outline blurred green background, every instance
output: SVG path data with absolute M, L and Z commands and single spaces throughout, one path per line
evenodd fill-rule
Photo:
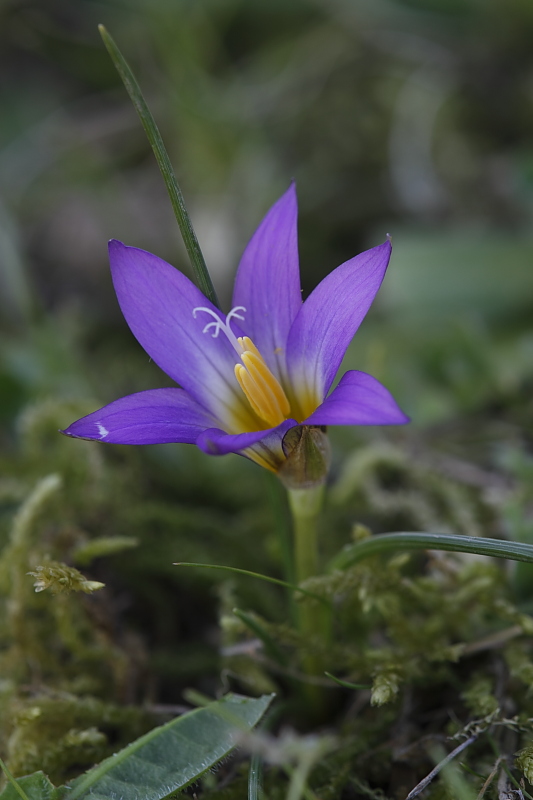
M 232 594 L 208 594 L 219 576 L 197 577 L 170 566 L 175 559 L 199 559 L 280 573 L 280 547 L 273 537 L 273 520 L 283 502 L 258 468 L 235 456 L 211 460 L 191 447 L 119 448 L 64 440 L 55 433 L 78 416 L 127 393 L 171 384 L 134 341 L 119 311 L 108 272 L 107 239 L 114 238 L 151 251 L 188 272 L 188 264 L 162 180 L 135 113 L 98 35 L 97 24 L 105 23 L 134 70 L 163 134 L 220 297 L 228 308 L 232 278 L 246 242 L 268 208 L 295 177 L 300 199 L 300 252 L 304 293 L 344 260 L 392 235 L 395 253 L 384 286 L 347 355 L 346 366 L 367 370 L 383 381 L 414 420 L 408 430 L 334 430 L 334 481 L 346 452 L 374 441 L 400 444 L 408 461 L 422 452 L 421 472 L 438 451 L 478 463 L 491 480 L 446 461 L 443 470 L 482 492 L 499 491 L 531 444 L 533 400 L 533 4 L 528 0 L 47 0 L 0 0 L 0 411 L 3 479 L 0 495 L 4 539 L 14 510 L 42 474 L 58 469 L 65 477 L 64 514 L 44 531 L 47 553 L 69 560 L 69 549 L 85 537 L 135 534 L 146 546 L 97 568 L 94 577 L 112 583 L 115 593 L 102 604 L 121 620 L 125 608 L 143 635 L 165 697 L 177 700 L 176 675 L 192 682 L 215 671 L 216 607 L 232 608 Z M 426 518 L 469 533 L 532 537 L 525 521 L 532 499 L 526 492 L 497 524 L 487 511 L 481 524 L 447 518 L 440 499 Z M 254 595 L 245 583 L 243 604 L 283 619 L 280 597 L 261 587 Z M 422 517 L 388 516 L 378 503 L 367 520 L 379 531 L 395 524 L 423 525 Z M 359 506 L 342 513 L 332 548 L 344 542 Z

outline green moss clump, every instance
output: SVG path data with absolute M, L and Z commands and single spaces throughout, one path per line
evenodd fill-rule
M 7 740 L 6 753 L 8 765 L 15 776 L 24 775 L 42 769 L 56 785 L 62 784 L 112 753 L 131 740 L 147 731 L 154 721 L 141 710 L 133 707 L 122 707 L 92 698 L 51 692 L 48 697 L 42 695 L 27 700 L 13 699 L 10 707 L 5 709 L 11 718 L 11 731 Z

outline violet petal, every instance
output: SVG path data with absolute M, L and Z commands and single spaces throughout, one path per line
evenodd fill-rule
M 314 403 L 319 404 L 328 392 L 347 348 L 368 310 L 382 282 L 391 255 L 391 246 L 388 241 L 344 263 L 326 277 L 315 289 L 303 304 L 290 330 L 287 346 L 287 360 L 291 381 L 306 413 L 310 412 Z
M 71 424 L 63 433 L 68 436 L 112 443 L 135 445 L 176 442 L 194 443 L 202 431 L 213 425 L 213 417 L 200 406 L 184 390 L 177 388 L 166 388 L 145 391 L 121 398 Z
M 409 418 L 403 413 L 390 393 L 379 381 L 370 375 L 360 371 L 353 370 L 345 373 L 334 390 L 309 418 L 305 420 L 305 424 L 316 425 L 397 425 L 409 422 Z
M 297 235 L 297 202 L 295 185 L 291 184 L 290 188 L 271 208 L 252 237 L 243 254 L 236 277 L 232 305 L 246 307 L 245 322 L 242 326 L 261 353 L 272 372 L 279 378 L 286 376 L 286 343 L 290 328 L 302 304 L 300 286 Z
M 224 455 L 230 453 L 235 453 L 243 455 L 259 463 L 272 469 L 277 470 L 285 458 L 282 448 L 283 437 L 288 430 L 298 424 L 295 420 L 289 419 L 274 428 L 264 430 L 234 435 L 227 434 L 221 429 L 211 428 L 200 434 L 196 442 L 199 448 L 209 455 Z
M 110 260 L 114 285 L 121 309 L 132 332 L 149 356 L 172 378 L 206 409 L 210 411 L 226 426 L 232 427 L 238 414 L 245 425 L 253 424 L 253 418 L 234 377 L 234 365 L 239 358 L 223 331 L 215 338 L 211 335 L 215 329 L 202 333 L 204 327 L 215 319 L 207 313 L 199 310 L 195 319 L 193 315 L 194 308 L 205 307 L 225 321 L 225 316 L 209 302 L 196 286 L 180 272 L 158 257 L 143 250 L 126 246 L 113 239 L 109 245 Z

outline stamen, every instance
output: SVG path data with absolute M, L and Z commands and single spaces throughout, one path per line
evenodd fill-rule
M 260 353 L 252 341 L 247 335 L 243 337 L 239 337 L 237 340 L 242 352 L 249 351 L 255 353 L 258 357 L 262 359 L 262 357 Z
M 290 411 L 290 405 L 284 392 L 280 384 L 268 368 L 261 356 L 257 352 L 246 351 L 241 357 L 242 362 L 258 386 L 262 389 L 265 399 L 268 399 L 268 404 L 281 413 L 283 419 L 281 421 L 287 417 Z
M 251 346 L 241 355 L 242 364 L 235 365 L 235 376 L 254 411 L 263 420 L 272 427 L 277 426 L 290 415 L 290 405 L 283 389 L 264 361 L 258 350 L 248 337 L 242 337 L 243 342 L 247 340 L 246 344 Z

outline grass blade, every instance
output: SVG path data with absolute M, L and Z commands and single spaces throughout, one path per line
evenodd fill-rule
M 257 620 L 251 615 L 235 607 L 232 612 L 263 642 L 266 653 L 277 662 L 283 666 L 287 666 L 289 660 L 280 648 L 275 641 Z
M 41 771 L 15 779 L 5 763 L 0 758 L 0 767 L 6 776 L 8 783 L 0 794 L 1 800 L 57 800 L 62 797 L 63 787 L 56 789 L 45 774 Z
M 105 46 L 139 116 L 163 177 L 178 224 L 189 256 L 194 274 L 199 287 L 205 295 L 215 306 L 219 307 L 218 300 L 198 241 L 186 208 L 182 193 L 176 178 L 159 130 L 142 94 L 141 90 L 128 64 L 113 39 L 104 26 L 100 25 L 99 30 Z
M 263 800 L 264 794 L 262 786 L 263 770 L 263 766 L 262 757 L 256 753 L 252 755 L 249 770 L 248 793 L 248 800 Z
M 511 542 L 503 540 L 447 534 L 399 532 L 374 536 L 348 547 L 342 551 L 330 562 L 329 569 L 345 569 L 365 558 L 377 554 L 397 550 L 424 550 L 429 549 L 468 553 L 533 563 L 533 545 L 517 542 Z
M 10 785 L 19 796 L 24 800 L 28 800 L 28 797 L 20 785 L 15 779 L 5 763 L 0 758 L 0 766 L 6 777 Z
M 358 690 L 363 689 L 370 689 L 372 685 L 368 684 L 356 684 L 338 678 L 329 672 L 326 671 L 324 674 L 329 678 L 339 685 L 346 688 Z
M 199 567 L 203 568 L 223 570 L 256 578 L 288 588 L 294 591 L 299 592 L 329 607 L 330 605 L 329 601 L 319 595 L 304 589 L 297 585 L 275 578 L 258 573 L 239 568 L 223 565 L 219 565 L 191 562 L 174 562 L 175 566 Z

